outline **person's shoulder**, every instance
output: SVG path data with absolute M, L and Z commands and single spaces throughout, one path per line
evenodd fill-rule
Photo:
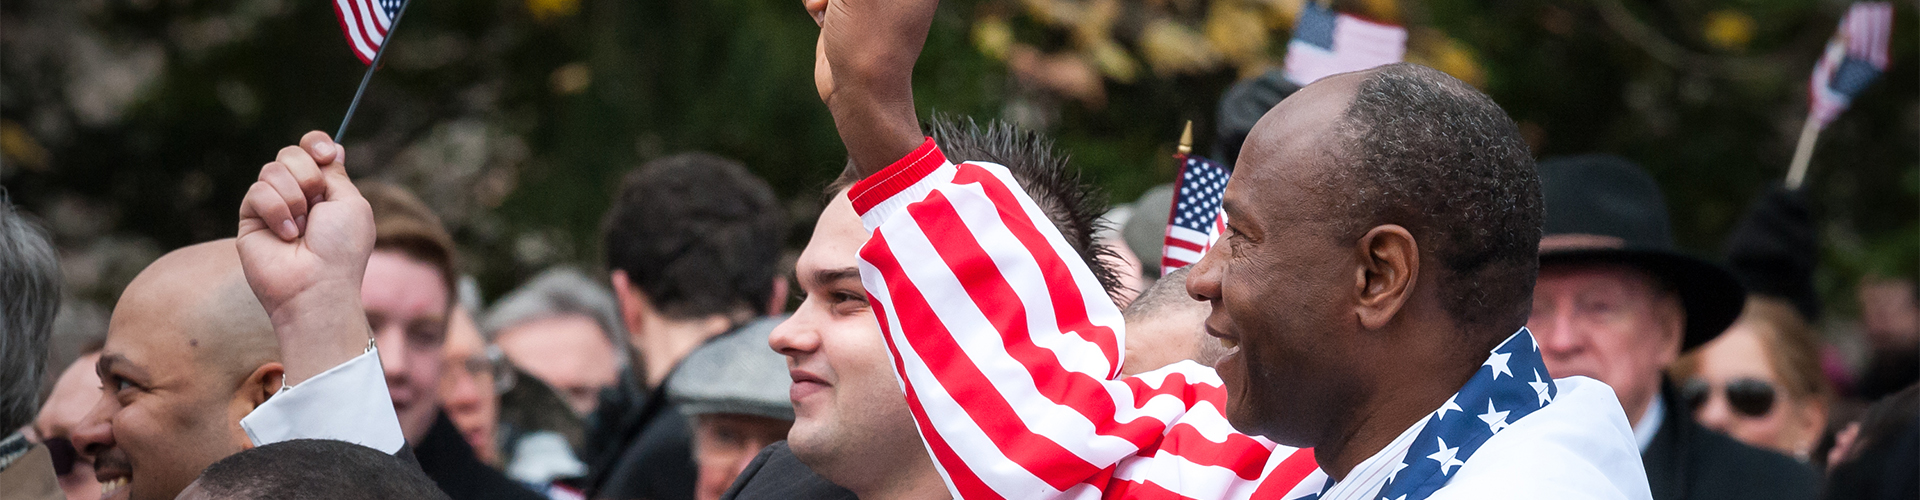
M 722 496 L 723 500 L 792 499 L 802 500 L 854 500 L 858 498 L 853 493 L 821 477 L 800 461 L 792 452 L 784 440 L 767 447 L 742 471 L 728 491 Z
M 1539 411 L 1529 414 L 1486 441 L 1433 498 L 1578 498 L 1644 500 L 1652 498 L 1633 434 L 1609 387 L 1591 379 L 1574 377 L 1556 380 L 1559 390 L 1555 400 Z
M 1735 488 L 1768 498 L 1813 498 L 1817 496 L 1821 479 L 1816 471 L 1809 466 L 1790 457 L 1742 443 L 1730 437 L 1700 426 L 1689 419 L 1683 424 L 1691 427 L 1687 442 L 1690 449 L 1687 455 L 1693 475 L 1691 490 Z

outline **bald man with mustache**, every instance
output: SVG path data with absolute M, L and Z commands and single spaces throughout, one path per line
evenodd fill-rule
M 113 313 L 106 341 L 96 366 L 103 395 L 72 435 L 75 446 L 96 456 L 95 468 L 106 498 L 162 499 L 174 497 L 213 462 L 252 446 L 239 421 L 280 389 L 285 370 L 279 360 L 279 346 L 266 314 L 246 283 L 233 239 L 196 244 L 168 253 L 143 270 L 126 288 Z

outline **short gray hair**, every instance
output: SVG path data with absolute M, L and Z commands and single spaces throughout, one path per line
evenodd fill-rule
M 615 350 L 615 357 L 619 367 L 626 367 L 629 360 L 629 344 L 616 300 L 609 290 L 580 270 L 571 267 L 557 266 L 544 271 L 497 301 L 481 321 L 480 328 L 490 344 L 499 333 L 532 321 L 568 315 L 580 315 L 588 317 L 598 323 Z
M 47 345 L 60 300 L 60 271 L 56 255 L 44 230 L 15 209 L 4 197 L 0 197 L 0 380 L 6 381 L 0 388 L 0 433 L 10 432 L 29 423 L 37 412 L 40 381 L 46 371 Z

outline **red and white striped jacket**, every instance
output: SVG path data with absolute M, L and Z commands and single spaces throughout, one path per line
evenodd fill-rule
M 920 433 L 951 490 L 960 499 L 1105 498 L 1295 498 L 1318 493 L 1326 482 L 1309 449 L 1295 449 L 1234 431 L 1224 416 L 1226 393 L 1215 371 L 1189 361 L 1130 378 L 1119 378 L 1125 333 L 1121 314 L 1086 265 L 1003 166 L 980 163 L 951 164 L 930 139 L 909 156 L 855 185 L 848 195 L 872 237 L 860 252 L 860 270 Z

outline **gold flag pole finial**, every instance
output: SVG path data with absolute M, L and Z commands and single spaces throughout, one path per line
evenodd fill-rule
M 1177 153 L 1183 156 L 1191 153 L 1192 147 L 1192 123 L 1190 119 L 1186 123 L 1177 148 Z

